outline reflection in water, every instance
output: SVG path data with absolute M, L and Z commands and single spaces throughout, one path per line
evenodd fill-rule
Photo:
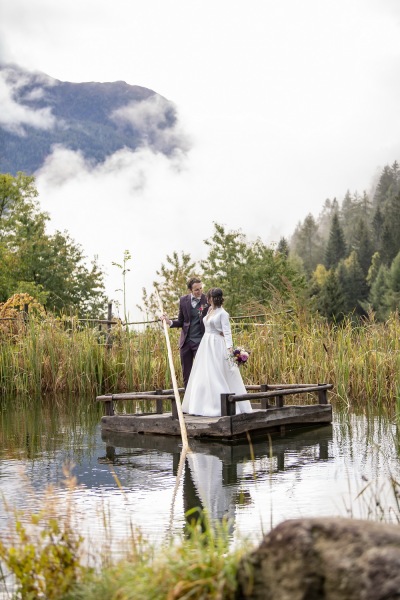
M 162 540 L 167 534 L 181 534 L 187 526 L 185 514 L 193 508 L 206 509 L 212 519 L 231 518 L 233 543 L 243 534 L 256 541 L 272 527 L 287 518 L 333 515 L 349 515 L 364 518 L 395 519 L 398 511 L 392 489 L 385 486 L 390 477 L 400 480 L 398 428 L 387 419 L 336 413 L 334 424 L 311 430 L 300 430 L 284 437 L 267 438 L 248 444 L 229 445 L 218 442 L 190 441 L 192 452 L 186 459 L 179 488 L 174 499 L 176 476 L 181 454 L 180 439 L 161 436 L 102 434 L 99 427 L 100 415 L 95 404 L 75 400 L 69 403 L 54 401 L 25 407 L 9 403 L 0 414 L 0 495 L 12 506 L 28 511 L 41 504 L 41 498 L 49 484 L 54 484 L 54 494 L 63 501 L 65 497 L 63 465 L 72 462 L 78 485 L 73 493 L 81 534 L 95 537 L 93 545 L 103 536 L 104 514 L 109 515 L 113 545 L 122 544 L 133 527 L 139 527 L 149 540 Z M 0 501 L 0 531 L 6 529 L 6 514 Z M 27 484 L 22 492 L 22 468 Z M 368 484 L 368 489 L 360 497 L 359 492 Z
M 211 521 L 229 520 L 233 532 L 236 510 L 240 506 L 249 506 L 252 502 L 249 485 L 255 486 L 257 481 L 280 471 L 295 470 L 311 462 L 329 460 L 329 445 L 332 440 L 332 425 L 309 430 L 302 430 L 285 438 L 258 440 L 250 445 L 244 442 L 235 445 L 212 441 L 190 440 L 191 451 L 186 455 L 183 480 L 183 511 L 189 524 L 196 518 L 203 518 L 202 512 L 206 511 Z M 115 466 L 138 468 L 136 460 L 130 463 L 126 449 L 150 449 L 173 454 L 172 466 L 173 474 L 176 475 L 180 457 L 180 449 L 177 445 L 177 440 L 168 436 L 159 436 L 103 432 L 102 437 L 106 444 L 106 456 L 102 460 L 107 460 Z M 297 453 L 297 459 L 293 460 L 293 452 Z M 285 455 L 288 459 L 285 465 Z

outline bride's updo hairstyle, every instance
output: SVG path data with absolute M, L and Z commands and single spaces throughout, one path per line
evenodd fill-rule
M 211 288 L 208 293 L 207 295 L 209 299 L 212 298 L 214 306 L 215 307 L 221 307 L 224 301 L 223 294 L 222 290 L 219 288 Z

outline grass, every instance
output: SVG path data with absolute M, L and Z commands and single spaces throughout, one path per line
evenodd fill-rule
M 361 404 L 366 410 L 385 409 L 396 411 L 400 401 L 400 322 L 398 314 L 393 314 L 386 323 L 366 322 L 358 325 L 349 319 L 336 326 L 329 326 L 326 322 L 299 309 L 292 313 L 266 311 L 261 323 L 233 323 L 234 342 L 251 351 L 250 361 L 241 369 L 246 384 L 273 383 L 309 383 L 328 382 L 334 384 L 333 399 L 349 406 Z M 29 323 L 11 331 L 1 329 L 0 360 L 0 396 L 21 395 L 35 397 L 60 394 L 93 397 L 102 393 L 146 390 L 172 387 L 164 335 L 161 327 L 148 327 L 141 331 L 126 331 L 117 325 L 112 329 L 113 343 L 111 350 L 106 348 L 104 333 L 95 328 L 81 327 L 77 321 L 64 321 L 53 317 L 40 315 L 30 319 Z M 182 385 L 178 345 L 179 330 L 171 330 L 170 336 L 178 385 Z
M 200 520 L 194 520 L 180 537 L 172 539 L 168 536 L 163 543 L 155 545 L 148 543 L 139 531 L 130 531 L 124 543 L 125 552 L 121 560 L 111 558 L 106 538 L 103 546 L 97 542 L 92 544 L 96 551 L 94 559 L 83 551 L 85 541 L 77 532 L 71 494 L 67 494 L 67 500 L 57 500 L 50 487 L 42 501 L 42 509 L 37 512 L 17 512 L 8 507 L 9 525 L 8 534 L 2 533 L 0 541 L 0 581 L 4 593 L 11 597 L 25 600 L 43 598 L 50 600 L 104 600 L 117 599 L 121 600 L 198 599 L 234 599 L 237 586 L 237 568 L 247 548 L 243 542 L 242 547 L 230 548 L 229 525 L 227 521 L 210 524 L 205 513 Z M 77 483 L 66 471 L 66 485 L 71 493 Z M 104 508 L 105 539 L 109 530 L 109 516 Z

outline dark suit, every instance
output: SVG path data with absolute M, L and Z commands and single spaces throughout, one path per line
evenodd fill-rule
M 182 328 L 179 341 L 180 355 L 185 389 L 187 385 L 195 356 L 201 340 L 204 330 L 203 318 L 207 313 L 209 307 L 206 296 L 202 294 L 196 310 L 200 318 L 200 337 L 195 340 L 190 340 L 190 331 L 192 314 L 191 293 L 181 297 L 179 303 L 179 311 L 178 318 L 172 321 L 171 327 Z

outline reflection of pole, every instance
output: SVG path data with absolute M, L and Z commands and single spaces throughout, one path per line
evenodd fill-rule
M 166 342 L 167 346 L 169 362 L 170 369 L 174 392 L 180 427 L 183 447 L 184 452 L 190 450 L 189 447 L 186 428 L 177 384 L 175 370 L 174 366 L 173 361 L 172 353 L 167 324 L 164 318 L 163 320 L 163 325 Z M 163 308 L 162 301 L 157 289 L 156 290 L 161 314 L 163 314 Z
M 181 453 L 180 460 L 176 477 L 176 481 L 171 503 L 170 518 L 170 522 L 168 530 L 171 537 L 172 531 L 174 513 L 174 509 L 176 498 L 177 493 L 179 486 L 183 470 L 184 465 L 186 460 L 187 452 L 189 449 L 188 447 L 186 448 L 183 447 Z

